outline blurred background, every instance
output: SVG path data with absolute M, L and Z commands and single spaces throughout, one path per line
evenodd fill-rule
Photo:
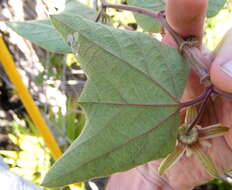
M 83 111 L 78 104 L 78 98 L 86 80 L 86 76 L 81 69 L 80 65 L 73 54 L 65 54 L 53 53 L 27 41 L 5 25 L 5 21 L 19 21 L 39 19 L 46 19 L 51 14 L 65 10 L 66 0 L 0 0 L 0 31 L 12 55 L 24 82 L 28 88 L 47 123 L 55 136 L 62 150 L 65 151 L 75 138 L 80 134 L 85 122 L 85 117 Z M 10 171 L 19 176 L 21 176 L 33 183 L 39 185 L 41 180 L 54 162 L 53 158 L 41 136 L 26 112 L 14 88 L 0 63 L 0 154 L 3 158 L 4 162 L 10 166 Z M 216 16 L 206 19 L 205 26 L 204 44 L 208 49 L 213 50 L 224 35 L 227 30 L 232 27 L 232 1 L 227 1 L 224 7 Z M 107 11 L 107 19 L 111 21 L 115 27 L 132 30 L 143 31 L 141 27 L 137 25 L 133 13 L 111 9 Z M 196 190 L 228 190 L 232 188 L 230 175 L 222 178 L 196 188 Z M 88 189 L 96 190 L 104 189 L 101 183 L 105 180 L 99 180 L 96 182 L 90 182 L 77 188 L 83 190 Z M 78 0 L 83 4 L 96 9 L 97 7 L 97 1 L 93 0 Z M 127 0 L 108 0 L 112 3 L 121 3 L 126 4 Z M 62 189 L 69 189 L 68 186 Z

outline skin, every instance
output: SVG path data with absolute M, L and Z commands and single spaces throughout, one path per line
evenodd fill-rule
M 117 173 L 112 175 L 107 185 L 106 190 L 125 190 L 129 189 L 134 190 L 191 190 L 194 186 L 205 183 L 212 179 L 194 157 L 195 156 L 189 157 L 184 156 L 181 160 L 162 177 L 158 176 L 157 168 L 159 167 L 160 161 L 153 161 L 125 172 Z M 184 38 L 194 34 L 201 42 L 203 31 L 203 25 L 208 2 L 207 0 L 169 0 L 166 7 L 167 20 L 174 30 L 183 36 Z M 232 93 L 232 77 L 224 73 L 220 68 L 221 65 L 232 59 L 232 56 L 230 51 L 232 47 L 232 30 L 227 33 L 227 34 L 222 42 L 214 52 L 204 52 L 203 48 L 198 47 L 197 51 L 202 51 L 205 56 L 203 59 L 208 67 L 212 83 L 218 88 L 223 91 Z M 211 157 L 215 162 L 220 173 L 223 174 L 232 168 L 232 129 L 223 137 L 217 137 L 210 141 L 212 148 L 203 148 Z M 232 100 L 221 97 L 216 97 L 213 101 L 209 101 L 205 112 L 200 123 L 203 126 L 207 126 L 211 124 L 220 123 L 229 127 L 232 127 Z M 189 74 L 189 77 L 182 100 L 185 101 L 196 97 L 202 92 L 203 86 L 199 84 L 199 79 L 193 71 Z M 162 41 L 168 45 L 176 46 L 171 37 L 167 34 Z

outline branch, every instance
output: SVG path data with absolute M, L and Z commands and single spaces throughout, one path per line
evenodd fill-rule
M 102 6 L 104 8 L 112 8 L 121 10 L 125 10 L 134 12 L 148 16 L 159 20 L 160 14 L 156 12 L 148 10 L 144 8 L 134 7 L 136 6 L 121 5 L 111 4 L 109 3 L 105 0 L 101 0 Z
M 214 87 L 213 90 L 214 94 L 215 92 L 216 94 L 229 99 L 232 100 L 232 94 L 230 93 L 225 92 L 218 89 Z

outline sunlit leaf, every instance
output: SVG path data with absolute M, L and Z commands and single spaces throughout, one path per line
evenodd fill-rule
M 70 47 L 66 44 L 58 33 L 59 32 L 55 31 L 51 24 L 49 20 L 36 20 L 32 21 L 14 22 L 8 22 L 7 25 L 9 27 L 23 37 L 36 44 L 43 48 L 44 48 L 52 52 L 63 53 L 67 53 L 71 51 Z
M 54 29 L 49 20 L 34 20 L 34 21 L 12 22 L 6 22 L 7 26 L 23 37 L 43 48 L 48 50 L 49 51 L 58 53 L 62 53 L 62 54 L 71 52 L 71 48 L 67 45 L 61 37 L 59 33 Z M 97 14 L 95 10 L 91 9 L 80 3 L 76 0 L 71 0 L 66 2 L 64 13 L 66 14 L 77 15 L 83 16 L 83 17 L 94 20 Z

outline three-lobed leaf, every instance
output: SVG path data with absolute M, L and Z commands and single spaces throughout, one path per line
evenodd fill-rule
M 178 53 L 176 49 L 163 45 L 158 41 L 142 33 L 116 29 L 105 25 L 95 23 L 78 16 L 63 15 L 51 16 L 52 22 L 58 31 L 61 32 L 66 40 L 71 40 L 73 45 L 78 37 L 78 53 L 81 65 L 88 77 L 87 83 L 79 100 L 87 115 L 87 120 L 85 128 L 79 138 L 75 140 L 68 150 L 65 153 L 54 165 L 47 175 L 43 182 L 44 186 L 60 186 L 102 176 L 107 176 L 113 173 L 126 170 L 149 161 L 162 158 L 172 151 L 175 146 L 177 129 L 179 125 L 178 103 L 183 91 L 186 81 L 188 73 L 188 68 L 186 64 Z
M 60 35 L 54 28 L 51 23 L 50 20 L 32 20 L 34 21 L 12 22 L 6 22 L 7 26 L 23 37 L 43 48 L 48 50 L 49 51 L 63 54 L 72 52 L 71 48 L 66 44 Z M 97 14 L 95 10 L 88 7 L 81 3 L 76 0 L 68 0 L 67 2 L 66 0 L 65 8 L 63 12 L 64 14 L 77 15 L 93 20 L 95 19 Z

